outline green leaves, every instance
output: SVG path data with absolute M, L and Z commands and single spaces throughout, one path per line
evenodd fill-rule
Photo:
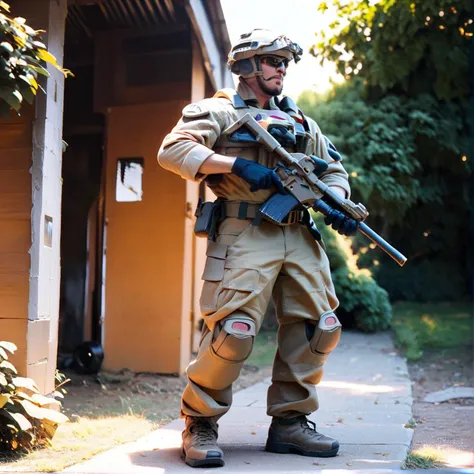
M 16 349 L 15 343 L 0 341 L 0 451 L 26 451 L 38 446 L 49 444 L 59 424 L 66 422 L 68 418 L 59 411 L 61 403 L 53 397 L 63 394 L 56 391 L 48 396 L 41 395 L 35 382 L 29 378 L 16 376 L 17 372 L 14 366 L 8 360 L 7 352 L 14 353 Z M 67 381 L 64 375 L 56 372 L 56 382 L 66 383 Z
M 0 341 L 0 348 L 2 348 L 12 354 L 17 350 L 17 346 L 13 343 L 5 341 Z M 4 358 L 7 359 L 7 357 Z
M 467 108 L 461 100 L 441 101 L 433 94 L 406 94 L 401 87 L 385 93 L 379 88 L 367 89 L 360 78 L 354 78 L 322 98 L 310 92 L 303 93 L 298 102 L 303 111 L 316 120 L 324 133 L 331 139 L 343 156 L 343 164 L 348 172 L 354 200 L 363 202 L 371 213 L 367 223 L 408 256 L 409 264 L 402 269 L 393 268 L 393 263 L 377 250 L 369 251 L 360 257 L 361 264 L 371 269 L 381 285 L 388 290 L 392 299 L 415 299 L 421 301 L 457 300 L 468 294 L 471 270 L 467 256 L 470 252 L 469 231 L 470 214 L 469 183 L 471 168 L 469 162 L 469 129 Z M 430 284 L 426 284 L 427 276 L 424 272 L 429 273 Z M 356 238 L 355 248 L 362 246 Z
M 347 1 L 336 0 L 332 2 L 338 8 L 339 18 L 331 26 L 332 32 L 327 36 L 319 35 L 317 44 L 311 51 L 321 62 L 328 59 L 336 63 L 338 71 L 347 78 L 362 76 L 367 82 L 368 86 L 379 87 L 385 92 L 401 87 L 403 91 L 411 95 L 422 92 L 431 93 L 443 100 L 466 99 L 469 93 L 469 52 L 474 26 L 472 22 L 473 10 L 471 2 L 464 0 L 381 0 L 375 3 L 355 0 Z M 358 63 L 362 64 L 362 69 L 356 72 Z
M 27 25 L 24 18 L 12 18 L 5 14 L 9 12 L 9 7 L 7 3 L 0 1 L 0 114 L 8 114 L 12 109 L 19 113 L 24 102 L 33 103 L 39 87 L 37 80 L 38 75 L 49 77 L 49 73 L 47 69 L 48 64 L 63 73 L 65 77 L 73 74 L 69 71 L 61 67 L 54 56 L 48 52 L 40 37 L 42 30 L 35 30 Z

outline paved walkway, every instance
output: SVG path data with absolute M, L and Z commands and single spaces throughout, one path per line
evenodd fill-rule
M 225 454 L 226 466 L 218 469 L 193 469 L 181 463 L 179 450 L 183 420 L 176 420 L 134 443 L 121 446 L 99 455 L 87 462 L 68 468 L 65 472 L 84 473 L 147 473 L 151 474 L 212 472 L 222 474 L 249 472 L 274 473 L 307 473 L 322 470 L 326 473 L 336 470 L 357 470 L 361 472 L 384 473 L 399 468 L 409 448 L 413 430 L 404 426 L 411 418 L 411 387 L 405 362 L 394 353 L 393 344 L 388 334 L 368 335 L 348 332 L 344 333 L 340 344 L 328 361 L 326 371 L 318 390 L 321 409 L 310 417 L 317 425 L 319 430 L 341 441 L 340 455 L 333 458 L 315 458 L 267 453 L 264 448 L 270 418 L 265 415 L 266 397 L 269 379 L 235 394 L 233 406 L 229 413 L 220 420 L 220 444 Z

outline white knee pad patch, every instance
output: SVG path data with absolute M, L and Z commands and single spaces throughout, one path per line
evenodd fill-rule
M 214 341 L 212 344 L 213 351 L 220 357 L 231 362 L 241 362 L 248 358 L 251 352 L 256 334 L 256 329 L 255 322 L 250 318 L 242 316 L 227 317 L 217 326 Z
M 334 313 L 327 313 L 322 315 L 318 323 L 310 340 L 311 351 L 314 353 L 323 354 L 327 354 L 333 351 L 337 345 L 339 341 L 341 333 L 341 323 L 335 315 Z

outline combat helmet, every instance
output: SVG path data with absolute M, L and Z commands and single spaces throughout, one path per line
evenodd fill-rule
M 287 58 L 289 61 L 294 59 L 295 63 L 299 61 L 303 52 L 302 48 L 285 36 L 266 29 L 255 29 L 250 32 L 241 35 L 239 40 L 233 46 L 228 56 L 228 60 L 227 64 L 231 72 L 245 78 L 263 75 L 258 57 L 267 54 L 273 54 Z

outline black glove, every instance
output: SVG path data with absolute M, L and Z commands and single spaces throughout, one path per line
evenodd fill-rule
M 280 194 L 287 194 L 280 179 L 275 171 L 264 166 L 246 159 L 240 158 L 236 158 L 232 168 L 232 173 L 233 173 L 243 179 L 250 184 L 250 191 L 253 192 L 263 189 L 268 189 L 274 185 Z
M 333 229 L 337 230 L 339 234 L 348 236 L 352 236 L 356 234 L 359 224 L 356 220 L 346 216 L 341 212 L 335 209 L 331 209 L 325 217 L 324 221 L 326 225 L 332 225 Z

